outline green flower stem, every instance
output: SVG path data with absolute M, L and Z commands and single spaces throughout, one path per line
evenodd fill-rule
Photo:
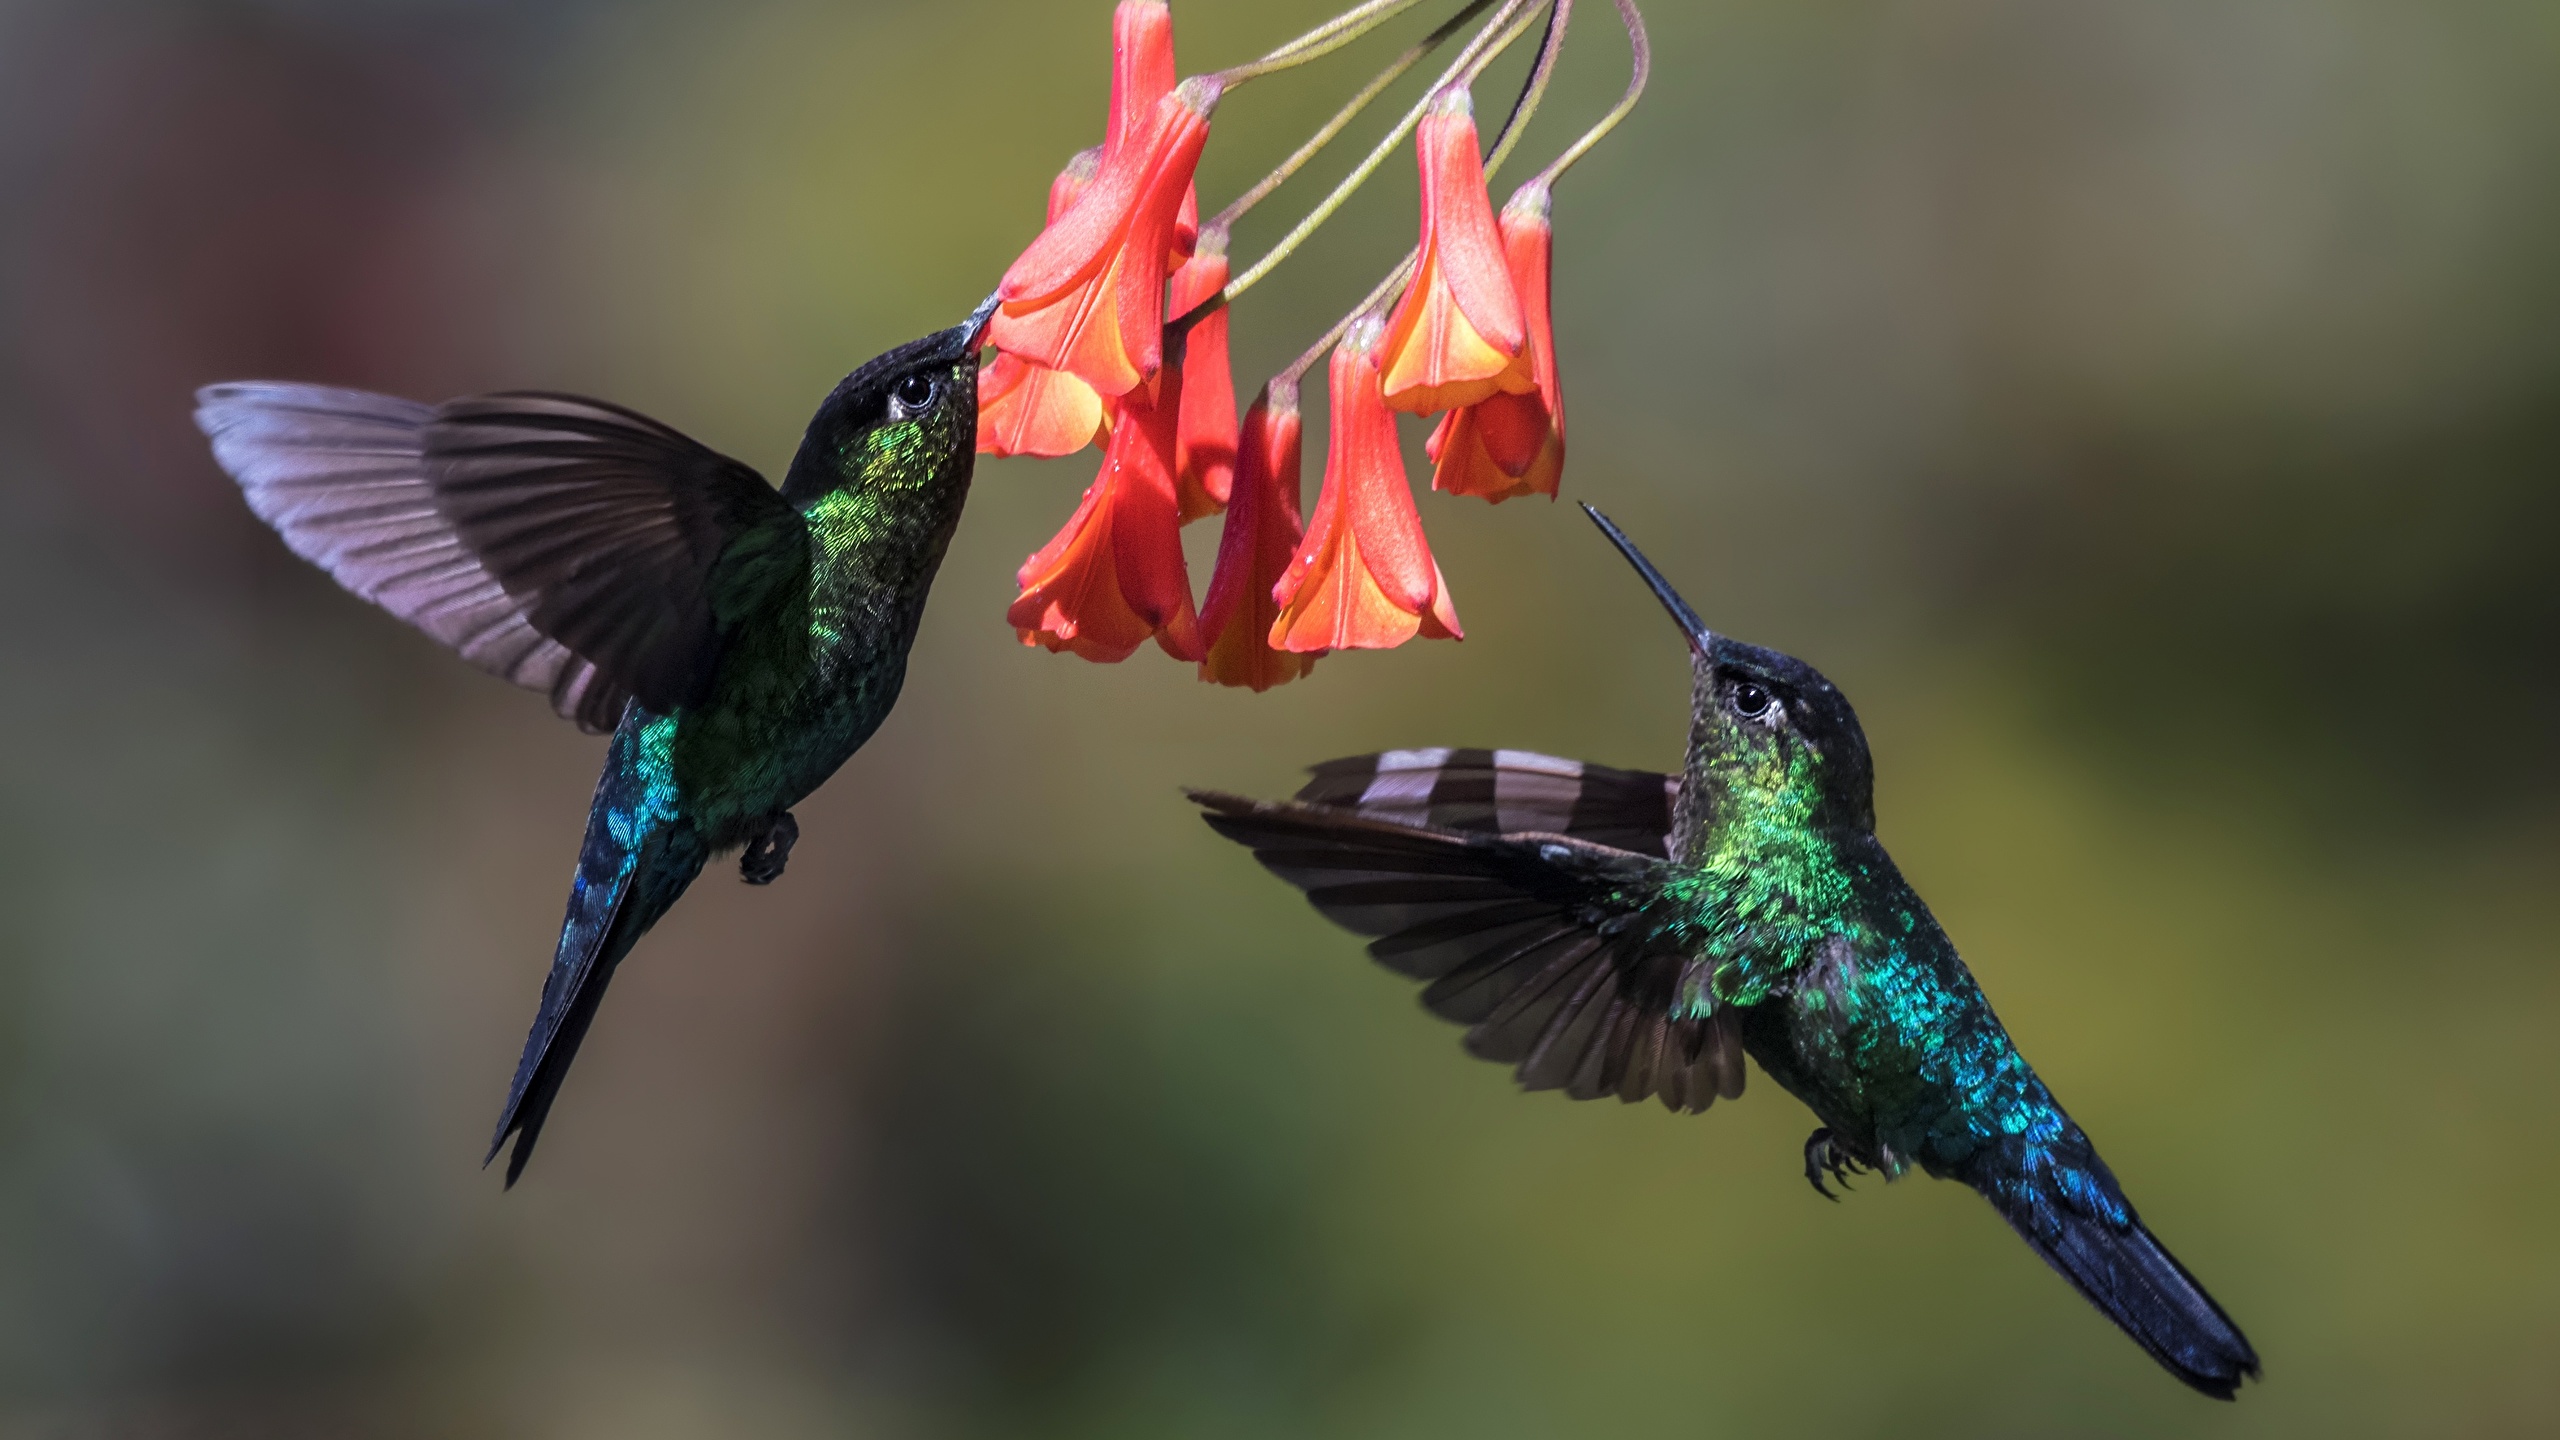
M 1536 60 L 1522 90 L 1495 141 L 1485 167 L 1489 179 L 1516 144 L 1529 118 L 1534 114 L 1561 49 L 1573 0 L 1555 0 Z M 1342 316 L 1328 331 L 1279 374 L 1293 390 L 1307 371 L 1347 333 L 1360 317 L 1391 303 L 1409 282 L 1419 259 L 1418 246 L 1400 261 L 1365 298 Z
M 1450 84 L 1478 70 L 1491 55 L 1497 55 L 1524 34 L 1540 6 L 1533 0 L 1506 0 L 1439 79 L 1343 181 L 1256 264 L 1230 282 L 1221 295 L 1230 304 L 1264 278 L 1337 211 L 1413 131 L 1436 96 Z
M 1304 64 L 1348 45 L 1401 12 L 1418 4 L 1421 0 L 1371 0 L 1282 45 L 1260 59 L 1216 74 L 1224 89 L 1264 75 Z
M 1528 121 L 1535 113 L 1542 99 L 1560 53 L 1571 15 L 1573 0 L 1555 0 L 1548 15 L 1548 25 L 1532 68 L 1484 163 L 1488 179 L 1495 173 L 1517 145 Z
M 1237 221 L 1307 164 L 1374 100 L 1471 19 L 1492 4 L 1495 0 L 1472 0 L 1464 9 L 1407 49 L 1354 96 L 1306 142 L 1286 160 L 1217 215 L 1213 223 L 1230 230 Z
M 1595 125 L 1536 176 L 1531 183 L 1551 186 L 1564 171 L 1577 162 L 1622 122 L 1635 107 L 1647 84 L 1650 66 L 1649 41 L 1641 14 L 1632 0 L 1615 0 L 1631 45 L 1631 79 L 1621 101 Z

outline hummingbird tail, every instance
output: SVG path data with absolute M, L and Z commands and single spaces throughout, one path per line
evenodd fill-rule
M 630 761 L 632 725 L 626 724 L 618 734 L 595 799 L 554 960 L 485 1164 L 515 1137 L 504 1180 L 510 1188 L 522 1173 L 550 1109 L 618 964 L 700 873 L 709 852 L 691 826 L 646 812 L 648 787 Z M 642 829 L 637 845 L 616 838 Z
M 2243 1334 L 2195 1279 L 2126 1208 L 2120 1221 L 2044 1194 L 2001 1187 L 1985 1192 L 2011 1225 L 2046 1262 L 2177 1378 L 2205 1395 L 2231 1400 L 2243 1379 L 2259 1375 L 2259 1359 Z

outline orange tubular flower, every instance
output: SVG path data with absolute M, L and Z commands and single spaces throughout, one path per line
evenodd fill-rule
M 1253 403 L 1242 424 L 1233 498 L 1223 527 L 1216 564 L 1199 618 L 1209 649 L 1199 671 L 1204 681 L 1262 691 L 1307 674 L 1317 656 L 1274 649 L 1268 640 L 1280 611 L 1273 590 L 1289 567 L 1301 539 L 1301 419 L 1293 386 L 1275 398 L 1268 390 Z
M 1002 279 L 1000 308 L 987 329 L 986 343 L 1042 365 L 1074 372 L 1107 397 L 1124 394 L 1156 371 L 1162 360 L 1162 297 L 1167 270 L 1187 249 L 1181 229 L 1191 182 L 1220 90 L 1214 78 L 1198 77 L 1148 98 L 1172 76 L 1170 15 L 1162 0 L 1125 0 L 1115 15 L 1115 96 L 1100 167 L 1091 186 L 1024 251 Z
M 1113 68 L 1110 112 L 1107 119 L 1104 152 L 1116 151 L 1133 133 L 1142 136 L 1159 101 L 1175 87 L 1177 75 L 1169 0 L 1120 0 L 1113 17 Z
M 1124 660 L 1151 636 L 1174 658 L 1198 662 L 1204 655 L 1180 541 L 1172 459 L 1181 383 L 1179 366 L 1166 366 L 1151 383 L 1132 389 L 1118 404 L 1100 473 L 1064 529 L 1019 569 L 1021 592 L 1006 616 L 1026 643 L 1106 663 Z
M 1330 365 L 1331 429 L 1327 469 L 1316 510 L 1300 548 L 1273 593 L 1281 609 L 1270 630 L 1271 648 L 1304 653 L 1353 648 L 1392 648 L 1414 637 L 1463 638 L 1435 558 L 1428 548 L 1404 471 L 1394 416 L 1385 403 L 1376 356 L 1379 327 L 1371 320 L 1360 323 L 1335 351 Z
M 1478 496 L 1494 502 L 1527 494 L 1557 494 L 1564 454 L 1564 414 L 1552 336 L 1550 290 L 1552 250 L 1551 195 L 1543 184 L 1523 185 L 1506 206 L 1498 220 L 1511 278 L 1525 313 L 1536 391 L 1524 394 L 1499 393 L 1445 416 L 1425 447 L 1435 466 L 1433 488 L 1450 493 Z
M 1099 438 L 1106 416 L 1100 394 L 1079 377 L 1000 351 L 981 375 L 977 450 L 983 454 L 1055 457 L 1075 453 Z M 1078 153 L 1053 182 L 1047 209 L 1047 220 L 1053 224 L 1089 186 L 1099 167 L 1102 150 L 1096 147 Z
M 1237 458 L 1238 431 L 1228 345 L 1228 314 L 1222 306 L 1193 325 L 1188 332 L 1182 369 L 1184 377 L 1174 459 L 1181 516 L 1185 524 L 1227 507 Z M 1225 236 L 1214 229 L 1200 239 L 1196 253 L 1172 276 L 1170 313 L 1179 317 L 1217 294 L 1230 278 Z
M 1527 357 L 1525 323 L 1490 206 L 1470 100 L 1464 89 L 1453 89 L 1434 99 L 1415 132 L 1421 179 L 1421 231 L 1417 269 L 1387 328 L 1379 359 L 1388 407 L 1426 415 L 1473 404 L 1498 392 L 1523 393 L 1536 388 Z
M 1038 365 L 1013 354 L 999 352 L 980 376 L 980 404 L 977 449 L 983 454 L 1054 457 L 1072 454 L 1093 443 L 1100 435 L 1106 418 L 1104 401 L 1088 383 L 1071 373 Z
M 1114 58 L 1111 107 L 1103 152 L 1114 152 L 1128 135 L 1143 135 L 1158 102 L 1175 88 L 1177 73 L 1168 0 L 1122 0 L 1114 13 Z M 1198 228 L 1197 192 L 1187 185 L 1176 218 L 1167 264 L 1176 267 L 1192 254 Z

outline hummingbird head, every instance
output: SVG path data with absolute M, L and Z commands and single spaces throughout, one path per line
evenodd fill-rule
M 782 486 L 785 498 L 804 510 L 830 491 L 856 488 L 885 500 L 908 492 L 923 500 L 936 491 L 965 486 L 973 467 L 976 440 L 978 343 L 997 302 L 991 295 L 963 323 L 886 351 L 849 373 L 820 404 Z
M 1711 633 L 1688 604 L 1614 523 L 1586 503 L 1584 509 L 1644 580 L 1685 634 L 1691 653 L 1694 691 L 1688 778 L 1716 796 L 1718 812 L 1782 810 L 1817 828 L 1873 830 L 1872 765 L 1862 728 L 1846 697 L 1820 672 L 1795 657 Z

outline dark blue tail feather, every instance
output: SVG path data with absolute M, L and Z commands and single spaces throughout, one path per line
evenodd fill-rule
M 2059 1160 L 2042 1154 L 2017 1173 L 1973 1182 L 2038 1254 L 2167 1370 L 2194 1389 L 2221 1400 L 2233 1399 L 2242 1380 L 2259 1376 L 2259 1359 L 2244 1335 L 2189 1272 L 2142 1225 L 2103 1164 L 2091 1153 L 2083 1164 Z
M 511 1188 L 524 1169 L 548 1113 L 618 964 L 699 874 L 709 852 L 691 827 L 668 813 L 641 760 L 636 706 L 616 734 L 593 803 L 555 957 L 485 1164 L 516 1137 L 504 1179 Z

